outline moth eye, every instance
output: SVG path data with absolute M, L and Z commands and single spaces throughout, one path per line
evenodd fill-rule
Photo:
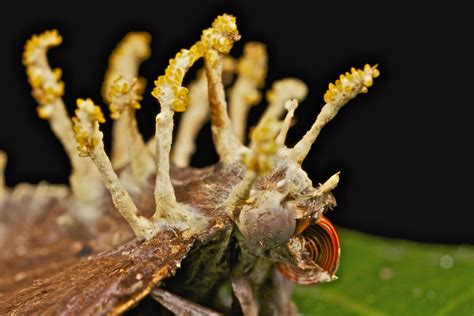
M 340 244 L 338 235 L 332 223 L 326 217 L 320 217 L 317 222 L 311 223 L 305 220 L 299 222 L 296 229 L 296 233 L 300 232 L 298 237 L 304 246 L 304 254 L 302 257 L 304 263 L 308 268 L 303 269 L 286 263 L 281 263 L 277 265 L 278 270 L 288 279 L 296 283 L 303 284 L 314 284 L 322 281 L 328 276 L 333 276 L 337 269 L 339 264 L 340 250 Z

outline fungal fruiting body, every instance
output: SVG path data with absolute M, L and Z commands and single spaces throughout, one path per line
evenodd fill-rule
M 59 45 L 63 38 L 54 30 L 33 36 L 26 44 L 23 60 L 41 118 L 47 119 L 71 160 L 72 170 L 69 187 L 41 184 L 37 186 L 21 185 L 11 189 L 5 186 L 3 177 L 6 155 L 0 154 L 0 245 L 3 249 L 0 259 L 0 313 L 93 314 L 119 314 L 137 306 L 148 294 L 160 303 L 156 308 L 166 308 L 177 314 L 213 314 L 212 310 L 241 312 L 245 315 L 267 314 L 296 315 L 287 279 L 296 283 L 311 284 L 334 280 L 340 256 L 339 239 L 333 226 L 324 214 L 337 204 L 331 192 L 338 184 L 339 172 L 315 188 L 301 165 L 321 130 L 351 98 L 367 91 L 379 73 L 376 67 L 366 65 L 361 69 L 352 69 L 330 85 L 324 97 L 325 104 L 311 128 L 294 147 L 286 147 L 285 140 L 298 104 L 307 95 L 307 87 L 298 79 L 288 78 L 276 81 L 266 95 L 269 104 L 259 123 L 251 129 L 249 145 L 245 145 L 245 131 L 249 107 L 258 103 L 267 69 L 267 52 L 263 44 L 253 42 L 245 45 L 243 56 L 237 60 L 226 56 L 240 36 L 233 16 L 225 14 L 218 17 L 194 45 L 177 53 L 161 76 L 156 79 L 152 94 L 159 103 L 155 137 L 146 143 L 138 130 L 135 115 L 145 90 L 145 80 L 138 78 L 139 64 L 150 56 L 150 36 L 146 33 L 129 33 L 112 53 L 102 92 L 114 122 L 111 160 L 105 151 L 100 124 L 106 121 L 101 109 L 92 99 L 78 99 L 74 118 L 69 118 L 62 99 L 64 88 L 60 69 L 50 69 L 46 54 L 49 48 Z M 208 119 L 211 123 L 212 137 L 220 161 L 215 165 L 198 170 L 189 166 L 197 133 Z M 190 67 L 200 58 L 204 59 L 204 68 L 187 88 L 182 81 Z M 186 125 L 180 127 L 173 146 L 174 112 L 184 112 L 181 119 Z M 234 304 L 218 293 L 227 283 L 233 289 Z M 225 85 L 230 87 L 229 100 L 225 94 Z

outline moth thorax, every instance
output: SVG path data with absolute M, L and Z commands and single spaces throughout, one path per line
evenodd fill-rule
M 276 191 L 260 191 L 252 198 L 253 201 L 244 207 L 241 211 L 237 224 L 240 231 L 250 244 L 257 245 L 265 248 L 287 243 L 294 233 L 296 223 L 295 216 L 295 209 L 291 204 L 283 202 L 285 197 L 280 193 Z

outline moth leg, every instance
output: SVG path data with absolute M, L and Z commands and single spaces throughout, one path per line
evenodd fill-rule
M 258 306 L 254 297 L 249 279 L 243 276 L 232 276 L 231 281 L 233 293 L 238 300 L 242 312 L 244 316 L 258 316 Z
M 176 315 L 210 316 L 217 315 L 223 315 L 208 308 L 192 302 L 188 300 L 177 295 L 171 293 L 163 289 L 155 287 L 150 293 L 150 296 L 161 304 L 170 311 Z
M 298 313 L 297 308 L 292 299 L 293 286 L 292 282 L 286 279 L 276 270 L 274 270 L 271 277 L 269 281 L 270 284 L 265 287 L 269 289 L 267 293 L 264 293 L 264 299 L 262 299 L 263 304 L 262 309 L 264 310 L 264 314 L 273 315 L 296 316 Z

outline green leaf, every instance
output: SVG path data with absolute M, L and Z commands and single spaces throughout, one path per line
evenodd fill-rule
M 454 315 L 474 316 L 474 247 L 469 246 L 426 244 L 375 237 L 352 231 L 339 229 L 342 245 L 341 264 L 337 274 L 339 279 L 330 283 L 308 286 L 298 286 L 295 290 L 295 300 L 302 315 L 362 315 L 366 316 L 377 315 L 433 315 L 437 316 Z

